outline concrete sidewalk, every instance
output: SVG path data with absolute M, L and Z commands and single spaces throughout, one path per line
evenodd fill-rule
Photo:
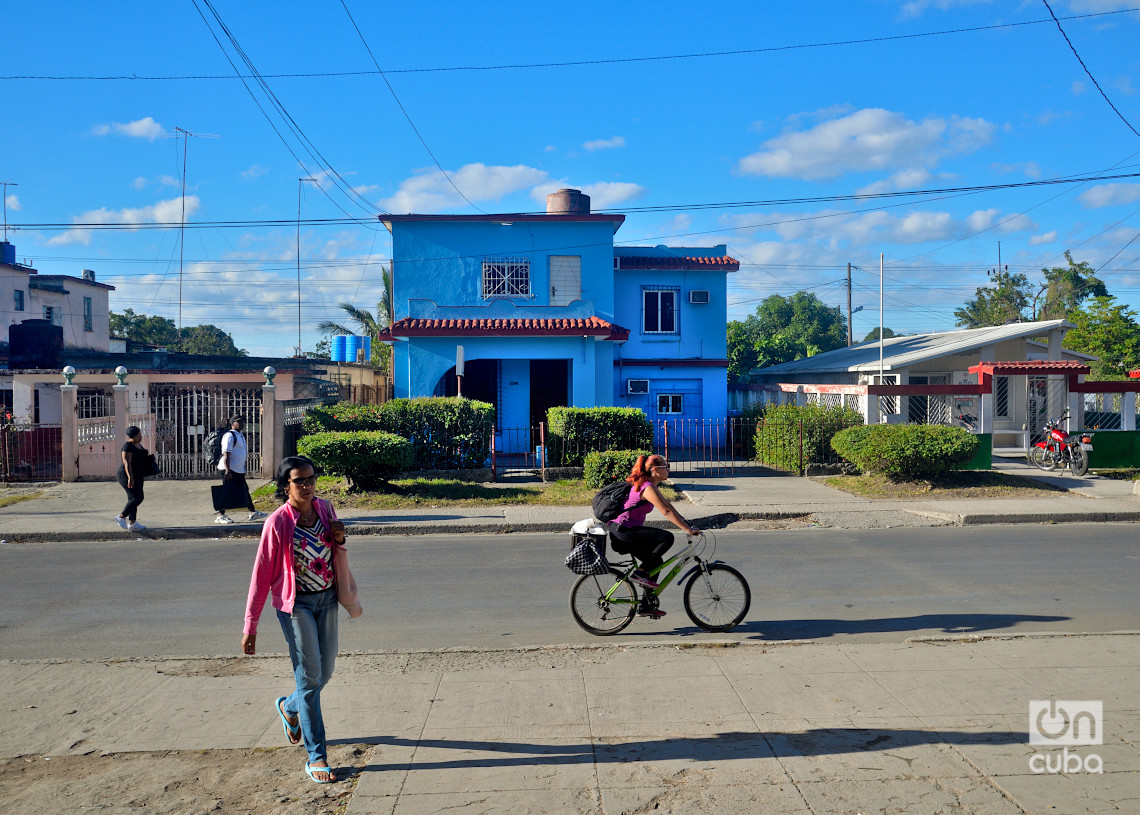
M 1047 474 L 1016 460 L 997 460 L 994 468 L 1058 486 L 1066 490 L 1043 498 L 881 501 L 855 497 L 812 479 L 773 474 L 726 477 L 675 477 L 674 483 L 692 503 L 680 508 L 698 527 L 720 528 L 743 520 L 806 517 L 819 526 L 846 528 L 1060 522 L 1140 521 L 1140 496 L 1134 496 L 1132 482 Z M 230 512 L 237 524 L 214 525 L 208 481 L 159 480 L 146 483 L 146 496 L 138 520 L 149 528 L 140 533 L 124 533 L 113 520 L 125 501 L 122 489 L 115 482 L 89 482 L 47 485 L 40 490 L 45 497 L 0 508 L 0 539 L 13 541 L 122 539 L 127 536 L 142 538 L 248 537 L 259 534 L 260 523 L 245 522 L 245 512 Z M 590 507 L 506 506 L 467 508 L 449 507 L 375 511 L 347 508 L 337 510 L 355 534 L 386 534 L 540 532 L 565 532 L 575 522 L 591 515 Z M 27 487 L 13 486 L 0 490 L 0 496 L 29 491 Z
M 707 641 L 693 647 L 551 647 L 522 650 L 355 654 L 342 656 L 322 705 L 341 783 L 317 788 L 303 775 L 304 752 L 286 745 L 272 699 L 289 691 L 292 681 L 285 657 L 0 663 L 6 703 L 0 707 L 0 758 L 136 755 L 131 788 L 103 793 L 119 812 L 188 791 L 158 785 L 149 800 L 142 781 L 196 755 L 225 749 L 227 771 L 253 778 L 270 765 L 275 801 L 298 801 L 300 796 L 335 796 L 349 815 L 446 812 L 513 813 L 982 813 L 987 814 L 1135 812 L 1140 793 L 1140 637 L 1119 635 L 927 640 L 888 644 L 730 645 Z M 1096 745 L 1029 744 L 1032 700 L 1102 701 Z M 0 780 L 0 810 L 43 813 L 45 788 Z M 202 777 L 194 794 L 207 805 L 220 796 Z M 1066 760 L 1065 773 L 1046 771 Z

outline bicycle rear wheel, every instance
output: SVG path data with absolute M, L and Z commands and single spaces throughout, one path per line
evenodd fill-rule
M 638 605 L 636 590 L 630 582 L 624 579 L 621 572 L 612 569 L 610 574 L 600 575 L 586 575 L 577 580 L 571 590 L 569 598 L 570 611 L 576 623 L 589 633 L 599 636 L 616 634 L 629 625 L 636 613 Z
M 701 569 L 696 570 L 684 588 L 684 606 L 687 613 L 696 625 L 706 630 L 720 632 L 729 631 L 742 621 L 750 608 L 750 589 L 746 581 L 738 571 L 724 564 L 707 564 L 707 574 Z

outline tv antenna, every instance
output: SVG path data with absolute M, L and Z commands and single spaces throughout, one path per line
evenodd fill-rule
M 2 193 L 0 196 L 3 200 L 3 240 L 7 242 L 7 225 L 6 210 L 7 188 L 10 186 L 19 186 L 16 182 L 4 181 L 0 183 L 3 188 Z
M 178 320 L 178 337 L 181 342 L 183 325 L 182 314 L 183 263 L 184 257 L 184 238 L 187 176 L 186 178 L 187 146 L 188 137 L 217 139 L 221 136 L 210 134 L 194 133 L 179 127 L 173 128 L 183 139 L 183 162 L 181 178 L 182 183 L 181 188 L 180 252 L 178 301 L 179 299 Z

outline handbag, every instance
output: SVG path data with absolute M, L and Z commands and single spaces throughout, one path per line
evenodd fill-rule
M 584 575 L 599 575 L 609 573 L 610 567 L 604 553 L 604 541 L 600 543 L 589 537 L 584 537 L 580 542 L 576 544 L 564 561 L 566 566 L 575 574 Z
M 155 455 L 151 453 L 147 453 L 147 458 L 145 466 L 147 476 L 156 476 L 161 474 L 161 468 Z

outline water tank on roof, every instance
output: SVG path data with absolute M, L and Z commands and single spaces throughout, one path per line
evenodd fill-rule
M 20 369 L 57 369 L 62 366 L 63 346 L 63 326 L 53 325 L 49 320 L 39 319 L 31 319 L 9 326 L 9 368 L 13 370 Z
M 348 335 L 346 341 L 346 353 L 347 361 L 351 363 L 357 362 L 357 352 L 363 348 L 363 337 L 356 335 Z
M 346 362 L 346 345 L 347 335 L 336 335 L 332 337 L 331 361 L 336 362 Z
M 0 262 L 11 265 L 15 265 L 15 245 L 7 241 L 2 241 L 0 244 Z
M 547 214 L 560 214 L 564 215 L 577 214 L 591 214 L 591 200 L 589 196 L 576 189 L 562 189 L 547 195 Z

